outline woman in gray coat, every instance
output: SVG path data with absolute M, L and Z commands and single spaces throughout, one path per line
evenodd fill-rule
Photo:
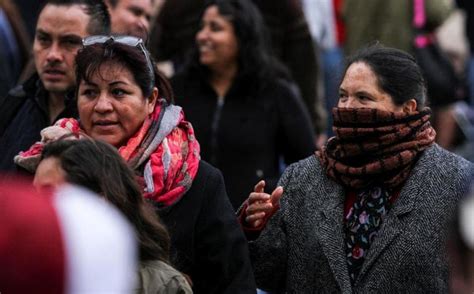
M 436 132 L 430 125 L 430 109 L 424 106 L 426 91 L 422 74 L 412 56 L 400 50 L 374 45 L 362 50 L 350 58 L 341 84 L 338 107 L 333 110 L 335 136 L 329 140 L 323 150 L 308 158 L 290 166 L 280 180 L 279 187 L 270 195 L 261 192 L 263 183 L 259 183 L 243 209 L 241 219 L 248 232 L 259 236 L 251 244 L 251 254 L 258 287 L 273 293 L 401 293 L 435 293 L 448 291 L 448 265 L 445 252 L 446 224 L 453 215 L 457 202 L 466 192 L 474 173 L 474 165 L 434 144 Z

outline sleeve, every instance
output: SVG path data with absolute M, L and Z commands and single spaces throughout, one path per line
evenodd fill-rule
M 304 14 L 300 5 L 291 5 L 290 10 L 294 10 L 294 13 L 286 28 L 285 34 L 287 38 L 283 43 L 283 53 L 282 60 L 289 68 L 293 77 L 301 92 L 302 99 L 308 108 L 310 117 L 314 128 L 314 133 L 319 134 L 323 133 L 326 127 L 326 116 L 323 99 L 318 93 L 318 75 L 320 64 L 317 53 L 316 43 L 314 43 L 309 30 L 309 27 L 305 19 Z
M 256 293 L 256 287 L 249 256 L 247 241 L 238 222 L 231 204 L 226 193 L 222 175 L 216 171 L 208 177 L 206 185 L 208 189 L 203 191 L 206 195 L 196 228 L 197 232 L 195 242 L 197 247 L 196 252 L 196 264 L 198 264 L 203 268 L 196 273 L 197 277 L 193 279 L 194 284 L 193 288 L 196 293 Z
M 277 96 L 279 129 L 278 140 L 279 146 L 281 146 L 284 157 L 285 163 L 289 164 L 310 156 L 316 150 L 314 133 L 312 131 L 312 126 L 308 112 L 304 105 L 300 96 L 297 91 L 293 91 L 288 84 L 282 83 L 281 92 Z
M 6 130 L 9 126 L 26 100 L 26 98 L 24 95 L 18 96 L 13 96 L 8 94 L 8 91 L 4 92 L 2 91 L 0 94 L 0 136 L 3 136 Z M 0 82 L 2 79 L 1 72 L 0 74 Z M 21 85 L 16 88 L 20 89 Z
M 284 173 L 278 185 L 284 187 L 284 193 L 280 201 L 281 205 L 280 209 L 272 216 L 256 241 L 249 242 L 250 255 L 258 288 L 271 292 L 284 292 L 287 269 L 288 243 L 287 225 L 287 217 L 292 191 L 290 180 L 294 177 L 293 172 L 296 166 L 292 165 Z
M 164 284 L 162 288 L 163 290 L 158 293 L 166 294 L 192 294 L 193 292 L 191 288 L 185 278 L 181 276 L 176 276 L 172 278 L 171 278 L 165 286 Z
M 266 225 L 268 221 L 278 210 L 280 206 L 278 206 L 270 213 L 265 215 L 261 224 L 257 227 L 250 227 L 245 220 L 246 216 L 246 212 L 245 212 L 248 206 L 248 200 L 246 200 L 239 209 L 236 214 L 239 222 L 247 239 L 249 241 L 257 239 L 263 229 Z

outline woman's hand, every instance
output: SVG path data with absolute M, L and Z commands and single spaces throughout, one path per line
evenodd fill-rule
M 254 191 L 250 195 L 248 199 L 248 206 L 245 211 L 246 215 L 245 220 L 249 226 L 254 228 L 260 226 L 264 221 L 266 216 L 274 213 L 279 207 L 279 201 L 283 193 L 283 187 L 279 186 L 273 191 L 271 195 L 264 192 L 265 183 L 266 182 L 262 180 L 255 186 Z

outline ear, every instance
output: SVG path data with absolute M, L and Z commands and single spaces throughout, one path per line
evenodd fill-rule
M 417 108 L 417 101 L 415 99 L 411 99 L 405 102 L 404 103 L 402 107 L 403 107 L 403 112 L 408 114 L 416 112 Z
M 147 107 L 148 115 L 152 114 L 154 110 L 156 102 L 158 98 L 159 91 L 158 91 L 157 87 L 154 87 L 151 94 L 147 99 Z

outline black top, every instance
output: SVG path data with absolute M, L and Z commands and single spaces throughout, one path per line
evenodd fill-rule
M 192 280 L 194 293 L 256 293 L 256 287 L 249 257 L 247 242 L 239 225 L 225 191 L 225 187 L 221 173 L 206 162 L 200 161 L 198 172 L 189 191 L 176 204 L 158 211 L 162 221 L 166 224 L 171 236 L 171 261 L 178 270 L 190 276 Z
M 173 78 L 172 82 L 175 93 L 176 104 L 182 106 L 187 120 L 192 124 L 201 147 L 201 157 L 221 170 L 225 180 L 228 194 L 236 210 L 248 196 L 257 182 L 262 179 L 267 180 L 266 191 L 273 191 L 280 175 L 282 159 L 288 164 L 307 157 L 315 151 L 314 137 L 309 115 L 301 99 L 286 81 L 280 80 L 269 81 L 263 86 L 258 89 L 252 89 L 248 83 L 235 82 L 221 103 L 213 89 L 201 78 L 193 78 L 189 75 L 178 75 Z
M 474 2 L 471 0 L 456 0 L 457 4 L 460 8 L 464 9 L 466 13 L 466 36 L 468 40 L 469 41 L 471 54 L 474 52 Z
M 0 171 L 15 171 L 17 168 L 13 161 L 14 156 L 21 151 L 25 151 L 41 138 L 40 134 L 41 130 L 51 125 L 49 117 L 47 92 L 44 88 L 36 73 L 22 85 L 10 91 L 6 97 L 0 100 L 0 114 L 2 122 L 0 128 Z M 73 95 L 65 95 L 65 109 L 56 117 L 54 121 L 64 117 L 78 118 L 77 106 Z
M 288 68 L 300 91 L 303 100 L 309 111 L 311 121 L 315 128 L 314 133 L 322 133 L 325 128 L 324 111 L 317 93 L 318 67 L 319 63 L 314 44 L 301 5 L 301 1 L 289 0 L 251 0 L 259 9 L 270 35 L 272 51 L 283 64 Z M 195 43 L 195 35 L 200 26 L 200 18 L 208 1 L 204 0 L 175 0 L 166 1 L 162 7 L 150 34 L 150 49 L 155 58 L 159 60 L 172 60 L 179 71 L 186 59 L 186 53 Z

